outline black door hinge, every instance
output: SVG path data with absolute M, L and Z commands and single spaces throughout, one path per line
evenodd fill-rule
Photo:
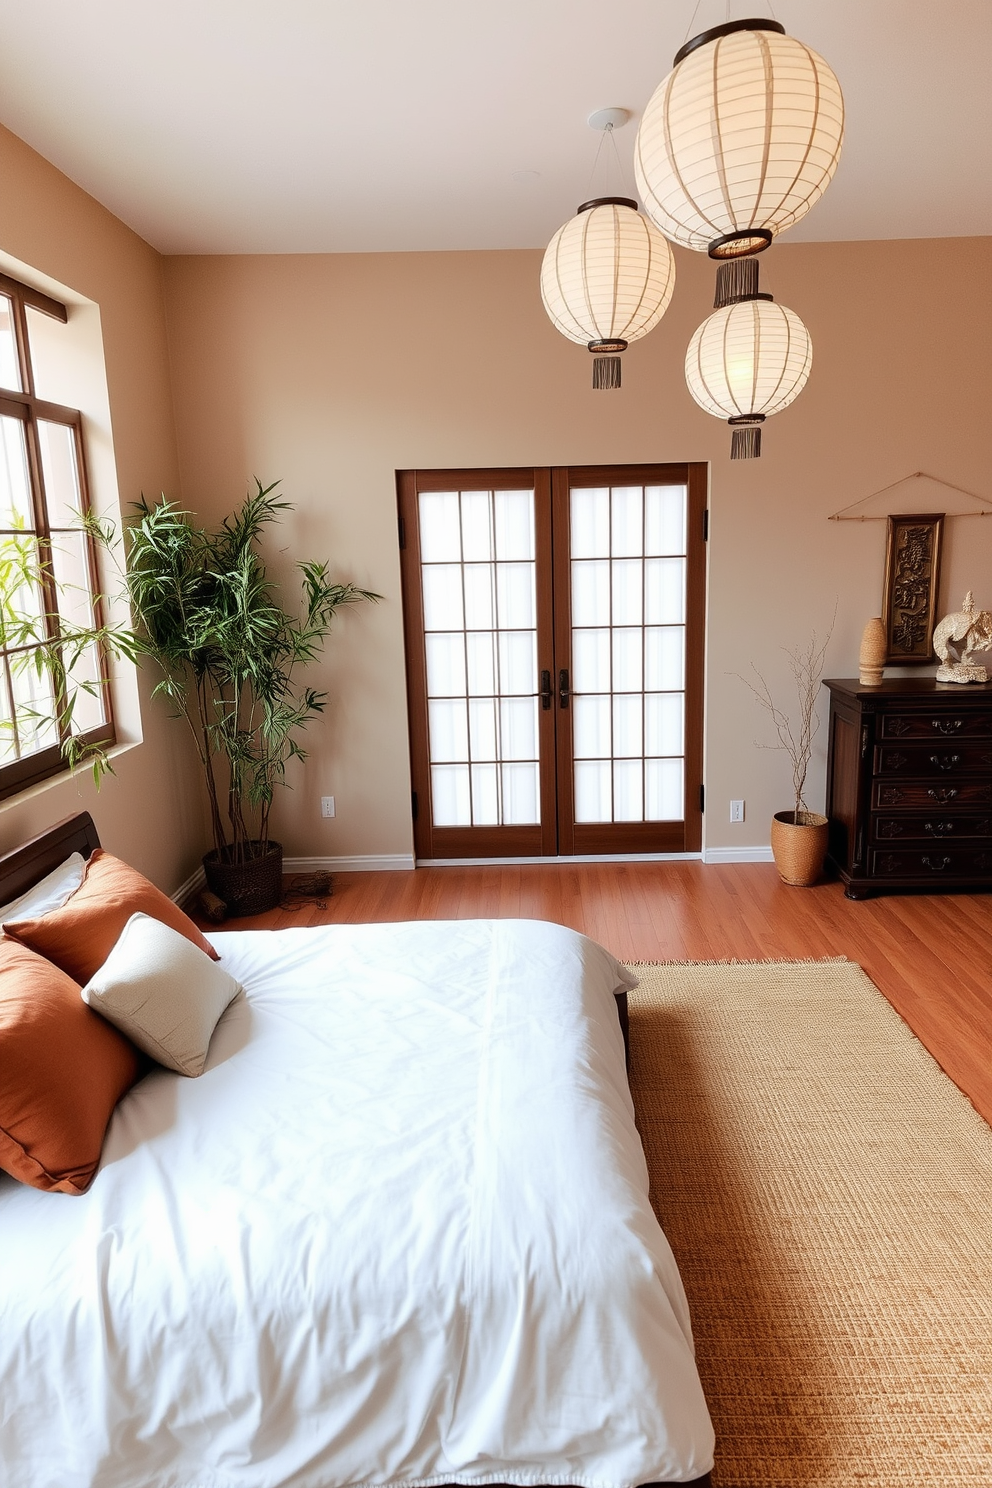
M 702 815 L 705 810 L 705 787 L 701 784 L 699 788 L 699 810 Z
M 401 550 L 406 548 L 406 543 L 405 520 L 401 515 L 398 519 L 398 525 L 399 547 Z
M 412 818 L 415 822 L 418 818 L 418 799 L 417 792 L 413 791 L 411 794 L 411 800 Z
M 709 531 L 709 513 L 708 508 L 705 508 L 703 514 L 703 540 L 704 542 L 708 541 Z

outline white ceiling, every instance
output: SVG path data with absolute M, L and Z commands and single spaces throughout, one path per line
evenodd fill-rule
M 590 179 L 598 139 L 585 120 L 599 106 L 621 105 L 639 114 L 686 36 L 733 17 L 770 14 L 831 62 L 847 97 L 847 138 L 839 170 L 826 196 L 791 235 L 796 241 L 992 234 L 992 0 L 576 0 L 574 0 L 0 0 L 0 120 L 164 253 L 368 251 L 540 247 L 591 191 L 632 189 L 633 123 L 616 136 L 625 175 Z

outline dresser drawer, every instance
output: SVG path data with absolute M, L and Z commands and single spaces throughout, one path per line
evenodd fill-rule
M 872 819 L 871 832 L 874 842 L 885 843 L 918 840 L 928 843 L 956 842 L 962 839 L 981 839 L 992 838 L 992 813 L 939 810 L 927 812 L 892 814 L 879 814 Z
M 992 847 L 984 849 L 980 848 L 947 847 L 942 843 L 936 843 L 930 848 L 889 850 L 885 848 L 875 848 L 869 854 L 869 873 L 880 879 L 932 879 L 937 886 L 943 880 L 962 878 L 973 880 L 984 878 L 992 881 Z
M 992 784 L 973 781 L 964 781 L 959 784 L 946 783 L 930 785 L 918 783 L 893 784 L 875 780 L 872 791 L 872 808 L 876 810 L 890 808 L 922 808 L 927 809 L 953 807 L 957 809 L 987 805 L 992 805 Z
M 844 882 L 848 899 L 864 899 L 876 894 L 924 892 L 937 895 L 965 890 L 992 893 L 992 681 L 960 687 L 939 683 L 933 678 L 899 677 L 869 687 L 852 678 L 829 681 L 830 705 L 826 807 L 830 823 L 829 861 Z
M 928 744 L 882 744 L 875 748 L 874 771 L 875 776 L 920 777 L 931 779 L 952 779 L 970 773 L 983 773 L 987 775 L 992 771 L 992 746 L 979 744 Z
M 992 716 L 960 710 L 938 715 L 936 711 L 910 714 L 883 714 L 880 719 L 880 736 L 883 741 L 931 739 L 937 742 L 992 738 Z

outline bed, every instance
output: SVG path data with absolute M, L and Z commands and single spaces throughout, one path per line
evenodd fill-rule
M 194 1080 L 153 1067 L 116 1106 L 93 1185 L 80 1198 L 38 1191 L 0 1173 L 0 1461 L 5 1488 L 344 1488 L 348 1485 L 548 1484 L 603 1488 L 710 1482 L 713 1436 L 694 1361 L 687 1305 L 672 1255 L 648 1203 L 646 1170 L 632 1115 L 617 1002 L 633 979 L 598 945 L 558 925 L 501 920 L 217 932 L 208 939 L 242 987 L 214 1030 L 204 1073 Z M 0 903 L 15 897 L 75 848 L 87 856 L 99 843 L 85 814 L 0 860 Z

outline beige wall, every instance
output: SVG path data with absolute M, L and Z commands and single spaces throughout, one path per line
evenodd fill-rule
M 764 846 L 771 812 L 789 804 L 789 771 L 784 756 L 753 747 L 770 736 L 754 702 L 734 675 L 755 662 L 786 700 L 788 675 L 782 648 L 826 628 L 838 603 L 826 674 L 852 675 L 864 621 L 879 611 L 885 523 L 829 523 L 829 513 L 919 469 L 992 496 L 988 408 L 992 399 L 988 297 L 992 253 L 988 239 L 776 246 L 762 261 L 762 286 L 803 316 L 816 350 L 810 384 L 793 408 L 767 423 L 761 461 L 730 464 L 727 427 L 695 408 L 680 370 L 686 341 L 712 305 L 713 265 L 680 252 L 674 303 L 657 331 L 627 351 L 620 393 L 592 393 L 588 356 L 553 331 L 539 302 L 539 252 L 167 259 L 165 277 L 182 482 L 186 500 L 212 520 L 229 510 L 252 476 L 281 479 L 298 508 L 282 531 L 280 568 L 294 556 L 329 556 L 335 573 L 383 593 L 384 604 L 345 615 L 319 674 L 332 697 L 327 719 L 310 730 L 311 757 L 279 804 L 278 828 L 290 853 L 308 856 L 410 852 L 409 783 L 394 482 L 396 468 L 671 460 L 711 461 L 706 775 L 708 848 Z M 992 606 L 992 521 L 949 522 L 941 603 L 956 608 L 967 586 Z M 811 775 L 810 805 L 822 806 L 824 729 Z M 337 819 L 319 820 L 318 796 L 336 795 Z M 746 799 L 746 822 L 729 825 L 729 798 Z
M 0 266 L 57 292 L 61 286 L 92 303 L 70 307 L 70 328 L 99 346 L 101 326 L 106 372 L 86 395 L 87 433 L 95 498 L 101 511 L 116 514 L 139 494 L 178 486 L 178 467 L 172 410 L 159 255 L 103 208 L 9 132 L 0 128 Z M 74 811 L 90 809 L 105 845 L 139 867 L 170 892 L 192 872 L 205 845 L 203 812 L 185 738 L 160 704 L 147 701 L 148 681 L 142 676 L 137 687 L 122 686 L 118 700 L 127 737 L 143 740 L 121 751 L 115 760 L 115 773 L 97 793 L 87 776 L 50 782 L 0 805 L 0 851 L 12 847 Z
M 708 849 L 762 847 L 770 813 L 788 802 L 788 763 L 752 743 L 769 738 L 764 720 L 735 674 L 757 663 L 779 697 L 789 697 L 783 647 L 825 628 L 838 602 L 827 673 L 851 675 L 863 622 L 879 608 L 885 524 L 828 523 L 830 512 L 918 469 L 990 495 L 992 377 L 989 239 L 776 246 L 762 263 L 763 286 L 804 316 L 816 347 L 811 383 L 793 408 L 767 424 L 762 461 L 730 464 L 728 430 L 691 403 L 680 372 L 684 346 L 711 306 L 713 266 L 681 252 L 674 304 L 657 331 L 626 353 L 622 392 L 593 394 L 587 355 L 554 333 L 539 303 L 537 252 L 161 259 L 150 247 L 14 136 L 0 128 L 0 265 L 93 302 L 79 311 L 102 336 L 106 360 L 105 424 L 112 422 L 114 461 L 98 458 L 101 507 L 166 490 L 213 520 L 231 508 L 252 475 L 281 480 L 297 508 L 281 529 L 272 567 L 283 576 L 296 556 L 329 556 L 334 573 L 383 592 L 384 603 L 344 613 L 315 680 L 332 695 L 328 715 L 310 731 L 311 758 L 280 801 L 276 824 L 293 856 L 408 854 L 412 841 L 393 472 L 408 467 L 702 460 L 711 462 L 706 764 Z M 123 697 L 129 733 L 144 740 L 123 753 L 98 796 L 86 780 L 49 784 L 0 807 L 0 850 L 84 805 L 93 811 L 105 842 L 170 889 L 191 872 L 207 842 L 201 799 L 181 727 L 147 699 L 148 681 L 140 678 L 141 718 Z M 956 607 L 967 587 L 992 606 L 992 522 L 958 519 L 947 523 L 941 606 Z M 810 803 L 822 804 L 823 734 L 811 775 Z M 320 820 L 317 799 L 328 792 L 337 798 L 337 819 Z M 748 802 L 743 825 L 726 821 L 731 796 Z M 91 434 L 101 449 L 107 432 L 96 413 Z M 956 501 L 933 493 L 935 510 Z

